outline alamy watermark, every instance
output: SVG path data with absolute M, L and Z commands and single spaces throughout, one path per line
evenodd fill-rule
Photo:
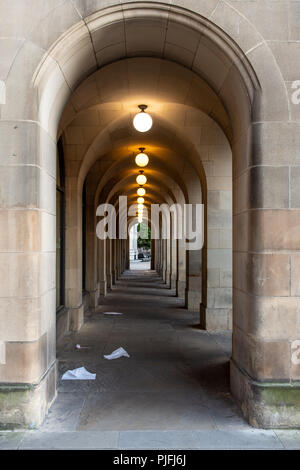
M 294 105 L 296 105 L 300 104 L 300 80 L 295 80 L 297 81 L 293 81 L 291 86 L 293 91 L 292 93 L 291 100 Z
M 151 217 L 149 215 L 147 207 L 143 205 L 133 204 L 128 208 L 126 196 L 119 196 L 119 209 L 118 216 L 114 205 L 106 203 L 99 205 L 96 212 L 96 216 L 101 218 L 96 227 L 96 233 L 98 238 L 104 240 L 107 238 L 114 239 L 127 239 L 129 231 L 128 218 L 136 218 L 151 227 L 151 239 L 155 240 L 160 239 L 175 239 L 183 241 L 187 250 L 199 250 L 203 248 L 204 240 L 204 204 L 174 204 L 170 206 L 167 204 L 152 204 L 150 209 Z M 148 232 L 141 232 L 141 237 L 148 238 Z

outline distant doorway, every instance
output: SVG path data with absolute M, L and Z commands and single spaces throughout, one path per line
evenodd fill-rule
M 148 224 L 142 223 L 137 223 L 131 227 L 130 232 L 130 270 L 149 270 L 151 267 L 151 231 Z

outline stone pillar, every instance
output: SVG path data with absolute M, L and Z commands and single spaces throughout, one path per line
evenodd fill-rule
M 56 291 L 55 287 L 56 245 L 56 144 L 47 133 L 34 121 L 15 121 L 0 121 L 0 176 L 1 186 L 0 219 L 0 351 L 0 423 L 8 427 L 36 427 L 41 423 L 56 394 Z
M 170 238 L 166 240 L 166 264 L 165 271 L 166 269 L 165 276 L 165 280 L 168 287 L 171 287 L 171 260 L 172 252 L 171 254 L 172 246 Z
M 186 253 L 184 240 L 180 239 L 177 242 L 177 276 L 176 295 L 180 298 L 185 298 L 186 282 Z
M 66 229 L 65 234 L 66 238 L 65 261 L 65 306 L 69 309 L 70 315 L 70 328 L 74 331 L 78 331 L 84 323 L 84 308 L 82 298 L 82 191 L 78 191 L 78 179 L 72 176 L 72 160 L 66 161 Z
M 157 239 L 159 240 L 155 240 L 156 246 L 156 251 L 155 249 L 156 257 L 156 269 L 159 275 L 161 274 L 161 240 Z
M 112 240 L 108 238 L 106 240 L 106 275 L 107 285 L 107 289 L 111 289 L 112 285 Z
M 186 308 L 191 311 L 195 311 L 200 312 L 200 306 L 202 299 L 202 250 L 194 250 L 186 252 L 187 265 L 186 266 L 187 273 L 186 278 L 186 283 L 185 298 Z
M 104 240 L 98 239 L 98 270 L 99 276 L 98 274 L 99 280 L 100 298 L 106 297 L 107 293 L 107 289 L 106 268 L 106 244 L 107 240 Z
M 171 270 L 170 279 L 170 285 L 171 289 L 176 289 L 177 285 L 177 244 L 178 240 L 175 238 L 174 229 L 174 223 L 172 220 L 171 229 L 172 229 L 171 236 L 170 248 L 171 250 L 171 267 L 170 272 Z
M 86 213 L 86 281 L 86 289 L 89 293 L 89 306 L 92 308 L 96 308 L 98 304 L 99 298 L 99 289 L 97 267 L 97 246 L 96 223 L 96 211 L 94 205 L 93 198 L 88 192 L 87 196 Z
M 155 270 L 156 268 L 156 244 L 154 239 L 151 239 L 151 270 Z
M 166 278 L 167 268 L 167 241 L 168 240 L 164 239 L 162 241 L 162 277 L 165 284 L 167 282 Z
M 116 279 L 118 280 L 120 277 L 122 272 L 121 261 L 121 241 L 120 239 L 116 239 Z
M 125 247 L 126 251 L 125 254 L 126 258 L 125 258 L 126 260 L 125 269 L 129 270 L 130 268 L 130 250 L 129 241 L 129 237 L 127 237 L 127 239 L 125 241 Z
M 113 287 L 116 283 L 116 240 L 114 239 L 112 240 L 111 241 L 111 259 L 112 265 L 111 280 L 111 284 Z
M 203 262 L 203 266 L 207 272 L 207 279 L 203 274 L 203 291 L 200 320 L 201 326 L 205 329 L 212 330 L 217 329 L 224 330 L 232 328 L 232 152 L 227 142 L 222 145 L 210 147 L 209 160 L 202 162 L 209 172 L 213 164 L 213 172 L 210 171 L 207 186 L 207 225 L 205 247 L 202 254 L 207 257 Z
M 299 196 L 300 178 L 299 166 L 296 166 L 296 157 L 299 153 L 299 124 L 279 122 L 260 122 L 252 126 L 253 141 L 252 150 L 245 168 L 234 167 L 234 218 L 233 325 L 233 349 L 231 365 L 231 389 L 246 417 L 253 426 L 266 428 L 289 427 L 297 427 L 300 423 L 300 408 L 299 404 L 300 388 L 299 342 L 300 336 L 299 282 L 300 274 L 300 239 L 299 235 L 300 219 L 300 200 Z

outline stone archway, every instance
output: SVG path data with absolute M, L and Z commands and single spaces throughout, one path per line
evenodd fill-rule
M 127 57 L 149 56 L 158 57 L 182 64 L 205 80 L 206 86 L 195 83 L 192 95 L 187 98 L 222 127 L 230 142 L 233 154 L 234 272 L 234 286 L 233 355 L 231 371 L 232 390 L 247 417 L 253 425 L 265 427 L 299 425 L 299 410 L 295 396 L 298 389 L 299 367 L 291 363 L 291 343 L 299 334 L 297 324 L 297 289 L 295 285 L 298 242 L 294 235 L 298 230 L 299 207 L 290 195 L 290 173 L 295 165 L 296 139 L 297 125 L 291 122 L 285 85 L 273 55 L 254 26 L 235 10 L 224 4 L 208 10 L 202 6 L 183 9 L 175 5 L 134 2 L 101 10 L 85 12 L 81 2 L 77 2 L 77 11 L 68 1 L 50 12 L 43 10 L 42 29 L 47 34 L 39 36 L 39 31 L 25 31 L 26 39 L 15 56 L 6 80 L 6 104 L 1 104 L 1 129 L 4 145 L 4 164 L 1 169 L 3 183 L 1 216 L 4 225 L 9 227 L 10 237 L 4 234 L 2 244 L 3 283 L 1 289 L 3 336 L 6 360 L 0 367 L 3 398 L 9 393 L 16 395 L 13 405 L 7 405 L 1 415 L 1 422 L 26 425 L 40 423 L 55 395 L 55 169 L 56 141 L 60 116 L 68 100 L 82 82 L 103 65 Z M 72 205 L 80 205 L 78 186 L 83 184 L 86 172 L 84 167 L 73 189 Z M 79 281 L 76 258 L 68 267 L 70 287 Z M 281 136 L 280 144 L 289 146 L 289 153 L 283 155 L 282 148 L 274 148 L 273 140 L 278 141 L 278 132 Z M 51 30 L 51 26 L 56 17 L 64 18 L 60 32 Z M 269 83 L 270 76 L 276 85 L 277 97 L 275 102 Z M 24 78 L 22 87 L 15 87 L 21 73 Z M 81 245 L 80 234 L 74 229 L 76 244 Z M 203 99 L 204 91 L 210 96 L 208 103 Z M 178 92 L 182 91 L 174 81 L 173 88 Z M 236 31 L 250 31 L 245 37 Z M 72 314 L 81 309 L 81 305 L 76 305 Z M 80 95 L 72 106 L 80 105 Z M 104 43 L 104 37 L 111 38 L 111 43 Z M 286 228 L 274 231 L 273 226 Z M 125 33 L 127 49 L 123 48 Z

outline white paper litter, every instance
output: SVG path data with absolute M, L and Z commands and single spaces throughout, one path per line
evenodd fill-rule
M 76 347 L 76 349 L 92 349 L 90 347 L 86 347 L 82 346 L 79 344 L 77 344 Z
M 111 353 L 110 355 L 104 355 L 104 359 L 105 358 L 109 360 L 116 359 L 124 356 L 125 357 L 129 358 L 130 357 L 126 350 L 121 347 Z
M 123 313 L 117 312 L 104 312 L 104 315 L 123 315 Z
M 95 380 L 97 374 L 93 374 L 87 371 L 83 366 L 79 368 L 73 370 L 69 370 L 64 373 L 62 377 L 62 380 Z

